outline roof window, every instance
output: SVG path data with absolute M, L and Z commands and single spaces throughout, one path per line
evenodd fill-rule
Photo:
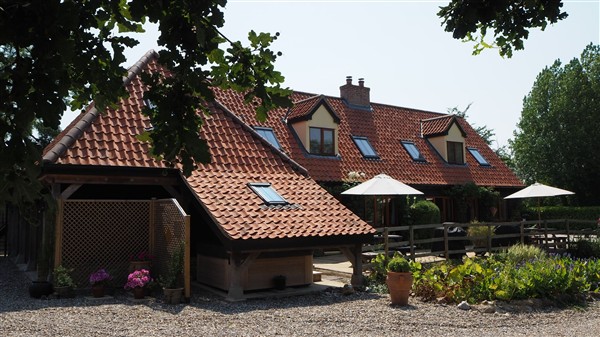
M 272 128 L 264 127 L 254 127 L 255 131 L 261 136 L 275 147 L 279 149 L 281 148 L 281 147 L 276 137 Z
M 288 202 L 279 194 L 274 190 L 270 183 L 248 183 L 248 185 L 260 198 L 264 200 L 266 204 L 270 205 L 279 204 L 288 204 Z
M 488 161 L 484 158 L 478 150 L 479 149 L 472 148 L 468 148 L 468 150 L 473 156 L 480 165 L 484 166 L 488 166 L 490 165 Z
M 406 141 L 401 141 L 401 142 L 405 149 L 414 161 L 425 161 L 425 159 L 420 152 L 416 146 L 414 142 Z
M 359 149 L 364 158 L 378 158 L 377 154 L 369 142 L 367 137 L 352 136 L 352 138 L 355 143 Z

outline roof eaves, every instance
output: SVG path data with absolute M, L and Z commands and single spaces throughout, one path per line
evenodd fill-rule
M 93 122 L 99 115 L 101 113 L 96 108 L 95 103 L 91 103 L 87 110 L 78 122 L 71 127 L 66 134 L 45 153 L 43 157 L 43 162 L 48 163 L 55 163 L 60 157 L 75 141 L 81 137 L 83 133 Z M 137 76 L 138 76 L 141 72 L 151 60 L 157 58 L 158 54 L 154 50 L 150 50 L 132 66 L 128 70 L 128 74 L 123 79 L 124 87 L 128 84 Z

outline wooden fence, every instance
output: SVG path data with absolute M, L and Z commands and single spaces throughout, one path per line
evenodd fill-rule
M 389 255 L 396 251 L 400 251 L 412 259 L 427 257 L 439 257 L 447 259 L 457 257 L 461 257 L 468 253 L 482 254 L 500 251 L 516 243 L 535 244 L 549 251 L 562 252 L 570 247 L 581 238 L 597 238 L 600 234 L 600 228 L 595 220 L 562 220 L 527 221 L 494 223 L 448 223 L 378 228 L 373 243 L 363 246 L 363 256 L 368 260 L 378 254 L 383 253 Z M 479 234 L 467 236 L 466 232 L 472 227 L 480 227 Z

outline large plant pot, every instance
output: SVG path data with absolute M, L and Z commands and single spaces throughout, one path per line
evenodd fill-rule
M 183 288 L 177 288 L 173 289 L 169 288 L 165 288 L 163 289 L 164 299 L 165 303 L 170 304 L 178 304 L 182 301 L 181 300 L 183 292 Z
M 387 276 L 386 281 L 390 295 L 392 305 L 397 305 L 404 306 L 408 305 L 408 301 L 412 287 L 413 279 L 411 272 L 388 272 Z
M 51 283 L 44 281 L 33 281 L 29 288 L 29 293 L 32 298 L 40 298 L 43 296 L 48 296 L 53 293 L 53 287 Z

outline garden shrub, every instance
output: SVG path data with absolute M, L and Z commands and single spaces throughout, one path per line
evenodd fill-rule
M 582 239 L 578 241 L 573 245 L 574 247 L 569 247 L 569 253 L 573 256 L 579 258 L 585 259 L 596 258 L 600 258 L 600 239 L 592 239 L 590 240 Z
M 507 251 L 503 252 L 497 254 L 499 259 L 503 260 L 508 263 L 515 265 L 528 261 L 532 261 L 538 259 L 543 259 L 547 257 L 547 253 L 539 247 L 531 245 L 515 244 L 517 245 L 510 246 Z
M 417 225 L 433 224 L 437 224 L 441 223 L 441 217 L 439 207 L 434 203 L 427 200 L 421 200 L 411 205 L 409 212 L 413 225 L 416 225 L 414 229 L 414 240 L 432 239 L 435 228 L 419 229 Z M 422 248 L 429 248 L 430 244 L 421 245 Z
M 600 292 L 600 260 L 596 259 L 584 260 L 571 258 L 570 256 L 548 255 L 540 250 L 520 245 L 501 254 L 495 254 L 488 258 L 467 258 L 459 264 L 444 262 L 430 265 L 412 274 L 415 278 L 413 289 L 415 295 L 425 300 L 430 300 L 442 297 L 451 302 L 459 302 L 465 300 L 471 303 L 475 303 L 485 300 L 508 300 L 534 298 L 553 298 L 564 294 L 575 295 L 590 291 L 595 292 Z

